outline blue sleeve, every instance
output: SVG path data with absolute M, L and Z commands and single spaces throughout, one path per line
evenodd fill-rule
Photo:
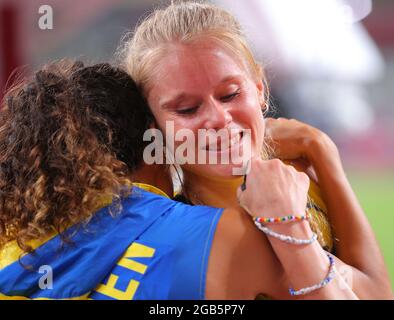
M 138 299 L 205 300 L 206 279 L 208 264 L 212 243 L 218 222 L 224 209 L 201 206 L 190 206 L 182 203 L 178 203 L 161 216 L 137 241 L 142 244 L 156 249 L 155 259 L 156 263 L 151 263 L 141 282 L 136 298 Z
M 179 244 L 179 249 L 178 260 L 176 264 L 176 272 L 178 276 L 174 283 L 171 299 L 188 299 L 205 300 L 206 278 L 209 258 L 211 251 L 212 243 L 218 222 L 224 209 L 213 208 L 202 206 L 188 206 L 182 213 L 181 225 L 182 231 L 181 240 Z

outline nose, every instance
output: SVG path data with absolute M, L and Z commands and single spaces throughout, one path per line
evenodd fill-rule
M 224 106 L 221 102 L 214 99 L 212 99 L 207 102 L 205 126 L 206 129 L 213 129 L 218 130 L 227 126 L 232 120 L 232 116 L 229 109 Z

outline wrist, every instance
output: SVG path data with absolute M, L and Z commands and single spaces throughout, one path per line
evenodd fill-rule
M 308 221 L 304 220 L 305 221 L 300 221 L 296 222 L 281 224 L 270 224 L 268 227 L 275 232 L 278 233 L 301 239 L 309 239 L 313 236 L 313 232 Z M 286 244 L 277 239 L 271 239 L 279 242 L 286 245 Z
M 295 288 L 301 288 L 318 283 L 327 276 L 328 266 L 327 256 L 321 246 L 317 241 L 307 245 L 292 245 L 279 240 L 272 237 L 268 237 L 272 247 L 276 255 L 284 269 L 290 281 Z M 301 239 L 308 239 L 312 237 L 313 233 L 308 223 L 303 221 L 292 225 L 280 225 L 270 226 L 273 231 Z

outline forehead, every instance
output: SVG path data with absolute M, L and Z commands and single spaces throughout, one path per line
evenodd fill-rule
M 154 94 L 161 90 L 161 94 L 175 91 L 184 91 L 193 93 L 204 88 L 214 87 L 220 84 L 223 79 L 231 77 L 247 77 L 245 69 L 237 59 L 233 58 L 234 54 L 232 54 L 227 50 L 207 41 L 206 43 L 198 43 L 191 45 L 186 45 L 174 44 L 168 47 L 165 54 L 159 59 L 152 78 L 151 92 Z

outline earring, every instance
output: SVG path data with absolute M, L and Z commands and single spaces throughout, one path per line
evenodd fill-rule
M 266 101 L 260 101 L 261 111 L 262 109 L 263 114 L 267 112 L 269 109 L 269 107 Z

